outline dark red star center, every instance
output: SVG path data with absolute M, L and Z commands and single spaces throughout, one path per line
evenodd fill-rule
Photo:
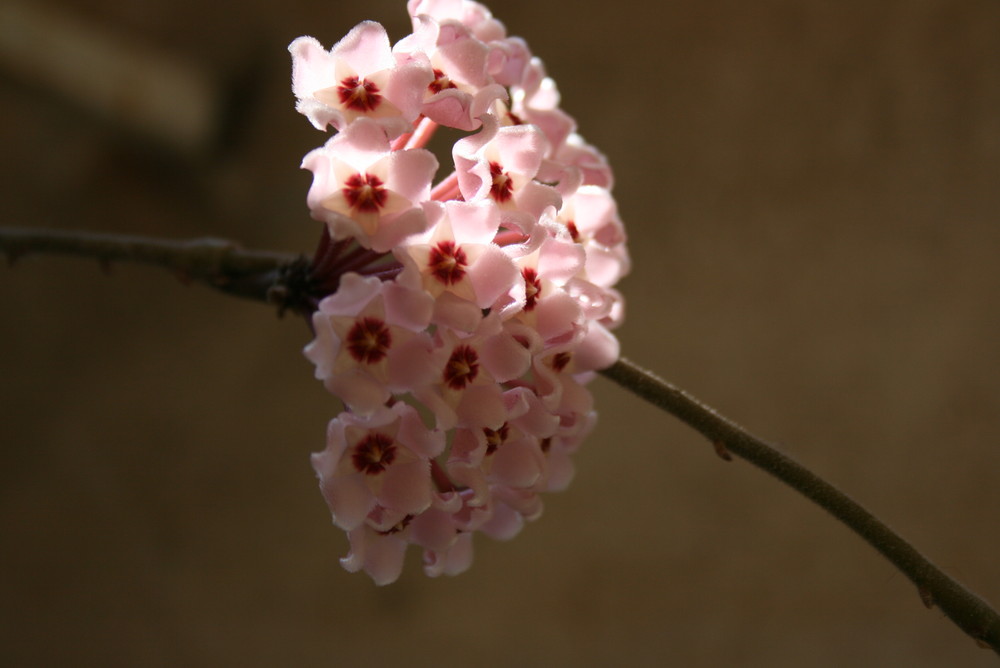
M 552 357 L 551 362 L 551 366 L 556 372 L 560 372 L 568 365 L 573 355 L 569 352 L 559 352 Z
M 430 272 L 433 276 L 445 285 L 453 285 L 461 280 L 466 275 L 467 257 L 463 249 L 453 241 L 444 239 L 431 249 L 428 261 Z
M 342 80 L 337 88 L 339 100 L 344 107 L 353 111 L 365 113 L 373 111 L 380 105 L 382 98 L 379 88 L 374 83 L 356 76 L 351 76 Z
M 507 438 L 509 434 L 509 426 L 506 422 L 496 430 L 488 428 L 482 428 L 486 438 L 487 445 L 486 454 L 489 455 L 493 454 L 497 449 Z
M 376 176 L 367 173 L 363 175 L 359 173 L 351 176 L 344 183 L 342 192 L 352 210 L 365 213 L 377 213 L 385 204 L 388 197 L 388 193 L 382 180 Z
M 513 190 L 513 182 L 510 176 L 505 172 L 500 164 L 496 162 L 490 162 L 489 165 L 492 182 L 490 190 L 490 196 L 499 203 L 506 202 L 511 199 Z
M 415 515 L 407 514 L 398 522 L 387 530 L 376 532 L 382 535 L 391 535 L 399 532 L 406 528 L 413 519 Z
M 373 317 L 365 317 L 356 321 L 347 334 L 345 341 L 348 351 L 355 360 L 362 364 L 375 364 L 384 359 L 391 344 L 391 333 L 383 321 Z
M 453 351 L 445 367 L 443 374 L 443 380 L 448 387 L 455 390 L 462 390 L 477 377 L 479 365 L 477 352 L 469 346 L 459 345 Z
M 576 225 L 574 221 L 570 221 L 566 223 L 566 225 L 568 230 L 573 241 L 579 243 L 580 241 L 580 235 Z
M 453 89 L 458 87 L 439 69 L 434 69 L 433 72 L 435 79 L 427 86 L 432 93 L 438 93 L 446 89 Z
M 525 282 L 525 303 L 524 310 L 529 311 L 533 310 L 536 304 L 542 289 L 541 282 L 535 269 L 526 266 L 522 271 L 522 276 Z
M 367 475 L 376 475 L 381 473 L 395 460 L 397 448 L 390 436 L 377 432 L 371 432 L 354 446 L 354 451 L 352 455 L 352 462 L 358 471 Z

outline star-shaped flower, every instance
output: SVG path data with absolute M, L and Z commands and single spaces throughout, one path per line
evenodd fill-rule
M 329 140 L 326 145 L 307 154 L 301 166 L 313 172 L 313 182 L 306 199 L 313 217 L 326 223 L 333 239 L 354 238 L 360 244 L 380 252 L 388 252 L 408 236 L 424 231 L 427 225 L 423 203 L 429 199 L 431 181 L 438 166 L 436 158 L 426 149 L 393 150 L 381 126 L 368 119 L 360 119 Z
M 426 63 L 408 59 L 398 62 L 393 55 L 385 29 L 378 23 L 366 21 L 356 27 L 328 51 L 313 37 L 299 37 L 288 46 L 293 58 L 293 91 L 298 99 L 297 109 L 322 131 L 330 125 L 341 131 L 358 118 L 370 118 L 379 123 L 392 138 L 409 130 L 419 113 L 423 98 L 422 90 L 435 78 Z

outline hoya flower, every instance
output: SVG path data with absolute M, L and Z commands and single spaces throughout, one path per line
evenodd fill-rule
M 503 222 L 528 234 L 546 207 L 561 205 L 561 199 L 556 189 L 535 180 L 549 147 L 543 132 L 537 126 L 529 125 L 501 127 L 495 119 L 485 116 L 482 129 L 478 134 L 458 140 L 453 151 L 457 176 L 462 196 L 468 201 L 488 199 L 496 203 L 502 210 Z
M 384 282 L 375 277 L 364 278 L 354 273 L 343 276 L 337 291 L 322 301 L 312 317 L 316 339 L 306 347 L 305 354 L 316 366 L 316 376 L 323 381 L 330 392 L 342 399 L 351 410 L 361 414 L 370 414 L 384 406 L 394 392 L 404 392 L 428 383 L 432 372 L 430 338 L 423 332 L 429 323 L 433 305 L 431 296 L 421 291 L 410 290 L 393 282 Z
M 609 287 L 617 283 L 618 279 L 629 271 L 630 261 L 625 245 L 625 233 L 623 224 L 618 216 L 616 203 L 608 190 L 595 186 L 583 186 L 569 197 L 564 199 L 563 206 L 558 213 L 557 220 L 564 225 L 573 240 L 581 245 L 585 253 L 585 278 L 599 286 Z
M 293 91 L 298 99 L 297 109 L 319 129 L 324 130 L 330 125 L 341 131 L 353 121 L 362 117 L 374 119 L 393 137 L 408 131 L 422 104 L 422 91 L 433 79 L 433 74 L 427 65 L 418 61 L 397 62 L 392 53 L 387 34 L 381 25 L 368 21 L 358 25 L 328 52 L 313 37 L 299 37 L 288 46 L 293 58 Z
M 564 144 L 556 150 L 554 159 L 560 164 L 578 168 L 582 174 L 582 180 L 581 185 L 593 185 L 602 187 L 610 190 L 613 185 L 613 175 L 605 157 L 592 146 L 586 143 L 580 135 L 573 133 L 566 139 Z
M 411 275 L 430 294 L 436 297 L 446 292 L 452 293 L 481 309 L 490 307 L 509 287 L 516 277 L 516 269 L 513 262 L 493 241 L 498 232 L 501 218 L 499 208 L 489 201 L 469 202 L 450 201 L 441 206 L 435 207 L 434 224 L 426 234 L 412 237 L 397 249 L 396 255 L 406 266 L 400 280 L 407 280 Z
M 392 46 L 380 25 L 363 22 L 327 52 L 312 37 L 293 41 L 293 87 L 300 109 L 318 129 L 334 128 L 336 134 L 302 161 L 314 178 L 306 199 L 313 218 L 324 223 L 320 244 L 305 276 L 314 338 L 304 350 L 324 386 L 336 399 L 325 448 L 311 459 L 334 523 L 346 532 L 350 550 L 341 562 L 348 571 L 365 571 L 380 586 L 400 577 L 410 545 L 421 551 L 426 575 L 460 574 L 472 564 L 475 533 L 505 541 L 543 513 L 543 493 L 565 489 L 574 475 L 572 456 L 597 421 L 592 397 L 586 386 L 595 371 L 613 364 L 620 349 L 612 331 L 624 318 L 623 298 L 614 286 L 629 268 L 624 229 L 611 193 L 612 177 L 606 159 L 576 133 L 576 123 L 561 107 L 557 88 L 540 61 L 482 5 L 471 0 L 409 0 L 413 32 Z M 441 124 L 465 133 L 456 140 L 443 174 L 426 144 Z
M 524 69 L 522 78 L 517 86 L 512 87 L 512 94 L 510 118 L 518 123 L 530 123 L 540 128 L 546 136 L 551 147 L 549 157 L 562 146 L 576 127 L 575 121 L 559 107 L 560 97 L 554 80 L 547 76 L 542 61 L 537 57 L 532 59 Z
M 421 114 L 442 125 L 468 131 L 477 129 L 481 124 L 480 117 L 488 111 L 495 101 L 507 99 L 507 90 L 489 74 L 491 48 L 487 44 L 476 38 L 466 26 L 455 20 L 438 21 L 426 15 L 414 16 L 414 33 L 396 44 L 393 50 L 397 54 L 405 54 L 414 59 L 424 58 L 431 66 L 434 78 L 426 88 Z
M 327 223 L 332 239 L 354 238 L 363 246 L 385 252 L 410 235 L 423 231 L 426 226 L 425 215 L 421 203 L 429 199 L 431 181 L 438 166 L 436 158 L 426 149 L 393 150 L 380 125 L 367 119 L 360 119 L 329 140 L 326 145 L 311 152 L 303 159 L 302 167 L 313 172 L 313 182 L 306 200 L 314 218 Z
M 416 19 L 421 16 L 426 15 L 440 22 L 448 19 L 456 21 L 466 26 L 477 38 L 486 42 L 496 41 L 506 38 L 506 30 L 502 24 L 494 18 L 489 10 L 482 4 L 469 0 L 409 0 L 406 5 L 410 16 Z
M 333 515 L 334 523 L 348 531 L 360 527 L 375 510 L 393 512 L 402 516 L 421 513 L 431 506 L 430 459 L 440 454 L 444 446 L 444 435 L 440 432 L 427 429 L 414 408 L 401 403 L 368 417 L 344 413 L 329 423 L 326 450 L 313 455 L 312 461 L 321 482 L 321 488 Z
M 531 362 L 530 354 L 496 316 L 492 314 L 483 318 L 476 332 L 464 337 L 444 329 L 439 333 L 441 369 L 439 379 L 428 391 L 419 395 L 436 414 L 440 422 L 449 428 L 456 425 L 478 428 L 498 428 L 508 417 L 507 408 L 503 401 L 501 384 L 518 378 L 529 370 Z

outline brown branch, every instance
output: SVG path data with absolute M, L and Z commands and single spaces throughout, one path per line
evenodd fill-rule
M 282 299 L 275 299 L 275 287 L 281 285 L 283 276 L 305 262 L 295 256 L 279 252 L 245 250 L 234 242 L 212 238 L 179 241 L 130 236 L 71 231 L 21 228 L 0 228 L 0 251 L 6 254 L 10 265 L 29 254 L 60 254 L 97 259 L 104 267 L 120 260 L 158 266 L 171 271 L 183 281 L 196 281 L 235 296 L 282 304 Z
M 706 437 L 721 456 L 735 455 L 769 473 L 816 503 L 842 522 L 882 554 L 913 582 L 923 603 L 929 607 L 935 605 L 958 626 L 981 646 L 1000 654 L 1000 617 L 990 605 L 965 588 L 932 563 L 910 544 L 853 499 L 772 446 L 748 432 L 689 394 L 623 357 L 601 374 L 642 398 L 670 413 Z

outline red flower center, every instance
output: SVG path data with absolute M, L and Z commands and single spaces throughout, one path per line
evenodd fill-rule
M 372 432 L 356 444 L 352 456 L 352 462 L 358 471 L 367 475 L 376 475 L 383 472 L 395 459 L 397 450 L 394 440 L 389 436 L 378 432 Z
M 486 454 L 489 455 L 493 454 L 497 449 L 507 438 L 509 434 L 509 425 L 505 422 L 499 429 L 495 430 L 488 428 L 482 428 L 486 438 L 487 445 Z
M 356 321 L 346 335 L 346 345 L 349 352 L 356 361 L 363 364 L 375 364 L 382 360 L 386 355 L 391 343 L 391 335 L 387 326 L 379 318 L 365 317 Z
M 344 107 L 353 111 L 365 113 L 373 111 L 378 107 L 382 99 L 379 88 L 373 83 L 355 76 L 344 78 L 337 88 L 339 100 Z
M 443 240 L 431 249 L 428 262 L 431 274 L 445 285 L 453 285 L 462 279 L 466 273 L 465 268 L 468 264 L 466 255 L 462 248 L 453 241 Z
M 407 514 L 398 522 L 387 530 L 376 532 L 382 536 L 391 535 L 401 531 L 407 527 L 414 517 L 412 514 Z
M 350 207 L 357 211 L 365 213 L 376 213 L 385 205 L 389 192 L 385 189 L 382 179 L 367 173 L 363 175 L 359 173 L 351 176 L 344 183 L 342 191 Z
M 443 379 L 446 385 L 452 389 L 457 390 L 463 389 L 478 376 L 478 356 L 473 348 L 465 345 L 460 345 L 455 348 L 450 357 L 443 372 Z
M 526 311 L 531 311 L 535 306 L 542 289 L 541 282 L 535 269 L 526 266 L 522 271 L 522 276 L 525 282 L 525 295 L 526 299 L 524 309 Z
M 492 181 L 490 192 L 490 196 L 499 203 L 505 202 L 511 199 L 513 188 L 513 182 L 509 175 L 503 171 L 502 166 L 496 162 L 490 162 L 489 164 Z
M 447 89 L 453 89 L 458 87 L 439 69 L 434 69 L 433 72 L 435 79 L 427 86 L 432 93 L 437 93 Z
M 574 221 L 570 221 L 565 223 L 573 241 L 579 243 L 580 241 L 580 235 L 576 225 Z
M 551 366 L 556 372 L 560 372 L 568 365 L 573 355 L 569 352 L 559 352 L 552 357 L 551 362 Z

